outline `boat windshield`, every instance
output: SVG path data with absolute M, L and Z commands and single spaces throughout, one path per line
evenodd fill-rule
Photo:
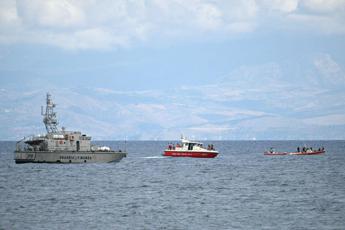
M 193 148 L 195 144 L 193 143 L 189 143 L 188 146 L 188 150 L 193 150 Z

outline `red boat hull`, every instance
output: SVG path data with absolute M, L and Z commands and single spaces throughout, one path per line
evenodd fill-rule
M 203 158 L 214 158 L 219 154 L 216 152 L 205 152 L 183 151 L 165 150 L 163 156 L 178 157 L 186 157 Z
M 291 155 L 317 155 L 325 153 L 325 152 L 323 149 L 322 151 L 318 151 L 306 152 L 295 152 L 289 154 Z

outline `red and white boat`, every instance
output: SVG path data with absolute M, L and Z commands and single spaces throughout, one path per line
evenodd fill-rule
M 303 151 L 293 152 L 276 152 L 272 147 L 269 151 L 265 151 L 264 154 L 265 155 L 271 156 L 288 155 L 317 155 L 325 153 L 325 152 L 324 148 L 320 148 L 317 150 L 312 150 L 311 148 L 303 149 Z
M 203 144 L 199 142 L 191 141 L 183 137 L 181 139 L 181 144 L 177 144 L 175 145 L 169 144 L 167 148 L 164 152 L 163 156 L 180 157 L 184 157 L 205 158 L 213 158 L 217 156 L 219 152 L 214 149 L 213 145 L 208 145 L 208 147 L 207 148 L 203 147 Z
M 324 149 L 316 150 L 310 150 L 310 149 L 305 151 L 299 152 L 292 152 L 288 154 L 290 155 L 317 155 L 325 153 L 325 150 Z

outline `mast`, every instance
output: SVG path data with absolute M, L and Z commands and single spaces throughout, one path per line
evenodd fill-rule
M 49 93 L 47 93 L 46 102 L 46 110 L 44 114 L 43 111 L 43 105 L 41 108 L 41 115 L 44 116 L 43 121 L 45 125 L 48 134 L 49 133 L 57 133 L 58 131 L 58 126 L 57 128 L 58 123 L 57 116 L 56 118 L 56 114 L 54 111 L 54 106 L 55 108 L 56 104 L 54 104 Z

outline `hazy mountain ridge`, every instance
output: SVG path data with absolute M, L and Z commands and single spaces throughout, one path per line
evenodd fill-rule
M 289 72 L 284 64 L 270 63 L 254 66 L 242 66 L 229 73 L 211 84 L 190 86 L 177 85 L 167 89 L 155 90 L 122 91 L 113 89 L 111 85 L 107 85 L 101 88 L 88 85 L 72 88 L 46 85 L 44 80 L 39 86 L 36 80 L 34 85 L 29 81 L 23 83 L 26 87 L 21 86 L 22 90 L 17 91 L 13 86 L 1 89 L 0 139 L 13 140 L 29 134 L 45 132 L 40 113 L 40 106 L 45 104 L 45 95 L 47 91 L 51 92 L 54 100 L 57 104 L 58 117 L 61 125 L 73 130 L 80 130 L 92 136 L 96 139 L 178 139 L 181 133 L 198 139 L 345 139 L 345 95 L 342 90 L 345 85 L 345 77 L 344 72 L 328 55 L 317 56 L 305 70 L 298 68 Z M 290 73 L 295 76 L 289 80 Z M 298 75 L 299 81 L 295 82 Z

